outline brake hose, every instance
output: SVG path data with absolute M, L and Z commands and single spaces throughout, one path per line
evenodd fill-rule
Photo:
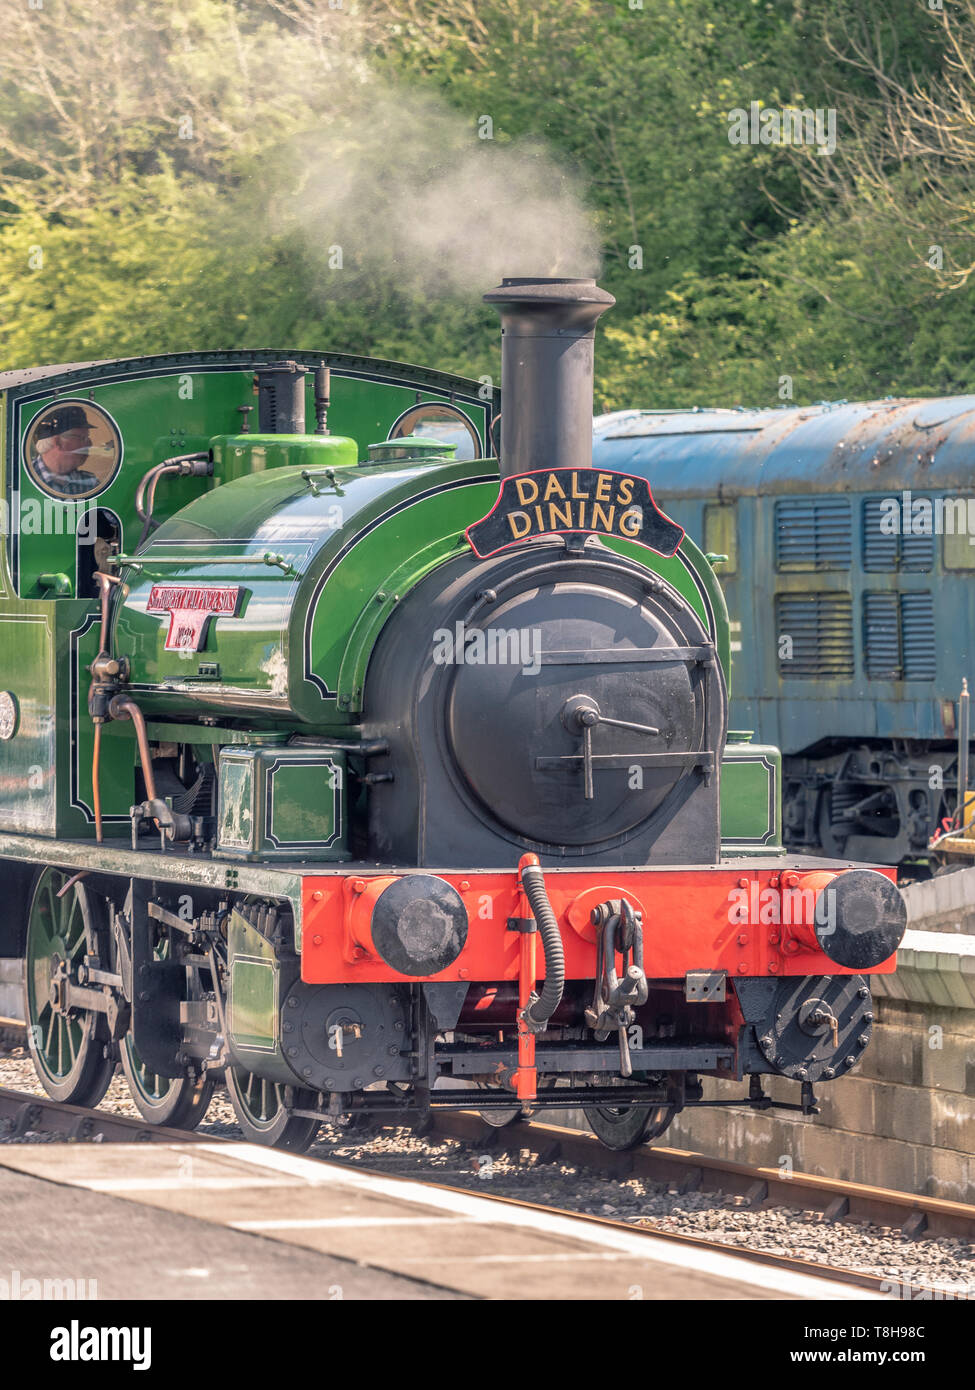
M 537 855 L 525 854 L 519 862 L 520 880 L 542 938 L 545 960 L 545 978 L 540 995 L 534 995 L 522 1014 L 530 1032 L 542 1032 L 562 1000 L 565 976 L 564 948 L 557 920 L 548 898 L 543 873 Z

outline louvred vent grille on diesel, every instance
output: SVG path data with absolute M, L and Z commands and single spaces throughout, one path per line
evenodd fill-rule
M 934 534 L 906 534 L 900 537 L 901 544 L 900 569 L 907 571 L 923 572 L 932 570 L 934 554 Z
M 850 503 L 845 499 L 828 497 L 788 499 L 776 503 L 775 516 L 777 565 L 780 570 L 813 570 L 850 568 L 852 558 L 852 529 Z
M 898 495 L 896 512 L 889 505 L 881 506 L 884 499 L 874 498 L 865 500 L 863 514 L 863 566 L 866 571 L 875 572 L 902 570 L 910 572 L 924 572 L 932 569 L 934 554 L 934 535 L 930 534 L 901 533 L 905 528 L 905 515 Z M 906 521 L 909 526 L 912 521 L 912 514 L 909 509 Z M 896 528 L 891 535 L 892 526 Z
M 780 676 L 796 678 L 850 678 L 854 671 L 852 605 L 849 595 L 826 593 L 808 594 L 781 594 L 776 596 L 776 635 L 778 644 Z
M 901 597 L 901 625 L 904 668 L 904 678 L 910 680 L 922 680 L 933 679 L 936 674 L 937 655 L 934 628 L 933 597 L 930 592 L 904 593 Z
M 869 593 L 864 596 L 864 662 L 866 675 L 872 679 L 903 680 L 929 680 L 936 676 L 936 650 L 934 628 L 933 600 L 931 592 L 910 593 Z
M 864 656 L 866 675 L 873 679 L 901 679 L 901 651 L 898 595 L 894 593 L 869 593 L 864 596 Z

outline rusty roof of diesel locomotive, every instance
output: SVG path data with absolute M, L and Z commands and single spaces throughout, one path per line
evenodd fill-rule
M 943 398 L 903 398 L 765 409 L 630 410 L 599 416 L 594 423 L 594 460 L 597 465 L 648 475 L 656 496 L 723 496 L 802 491 L 804 486 L 816 491 L 969 490 L 975 487 L 975 395 Z

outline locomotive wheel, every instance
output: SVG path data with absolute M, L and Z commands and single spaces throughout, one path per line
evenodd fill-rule
M 488 1125 L 494 1128 L 504 1128 L 517 1122 L 523 1118 L 522 1113 L 519 1107 L 514 1107 L 509 1109 L 499 1110 L 495 1109 L 483 1110 L 477 1112 L 481 1119 Z
M 24 967 L 25 1014 L 31 1057 L 43 1088 L 56 1101 L 86 1106 L 97 1106 L 107 1090 L 116 1066 L 109 1050 L 110 1036 L 105 1015 L 93 1010 L 63 1007 L 55 997 L 66 982 L 79 984 L 78 971 L 86 954 L 98 955 L 104 961 L 107 932 L 104 904 L 79 881 L 66 888 L 72 875 L 55 868 L 45 868 L 37 880 L 28 912 Z
M 477 1112 L 484 1122 L 494 1128 L 503 1128 L 515 1123 L 522 1119 L 522 1112 L 520 1106 L 516 1104 L 510 1108 L 481 1110 Z M 491 1086 L 479 1082 L 479 1088 L 496 1094 L 500 1088 L 496 1086 Z
M 526 1115 L 519 1103 L 502 1109 L 480 1110 L 476 1112 L 489 1126 L 496 1128 L 503 1128 L 516 1123 L 530 1121 L 538 1112 L 536 1107 L 530 1107 Z M 551 1076 L 544 1076 L 538 1080 L 539 1090 L 547 1090 L 557 1086 L 559 1082 Z M 500 1088 L 498 1086 L 484 1083 L 478 1083 L 479 1088 L 496 1094 Z
M 290 1115 L 285 1104 L 283 1086 L 241 1069 L 228 1067 L 226 1073 L 226 1085 L 239 1124 L 247 1141 L 294 1152 L 304 1152 L 313 1143 L 321 1121 Z M 316 1093 L 295 1088 L 295 1101 L 301 1106 L 310 1108 L 317 1101 Z
M 132 1100 L 141 1115 L 148 1123 L 193 1131 L 204 1118 L 216 1084 L 209 1076 L 198 1080 L 185 1076 L 174 1078 L 158 1075 L 148 1068 L 136 1048 L 130 1031 L 123 1040 L 120 1051 L 122 1065 Z M 154 958 L 160 962 L 170 957 L 170 939 L 163 933 L 157 937 L 153 950 Z
M 205 1116 L 211 1100 L 215 1084 L 211 1077 L 204 1077 L 198 1080 L 188 1077 L 172 1078 L 160 1076 L 150 1071 L 142 1061 L 131 1038 L 128 1034 L 121 1045 L 122 1066 L 132 1099 L 143 1118 L 149 1123 L 187 1130 L 194 1130 Z
M 648 1108 L 640 1107 L 629 1108 L 604 1106 L 588 1106 L 583 1108 L 588 1124 L 603 1145 L 613 1150 L 622 1151 L 632 1149 L 661 1136 L 669 1126 L 677 1112 L 674 1106 L 663 1105 Z

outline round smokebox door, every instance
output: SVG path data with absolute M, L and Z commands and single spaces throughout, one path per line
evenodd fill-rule
M 690 769 L 676 755 L 701 750 L 704 740 L 704 691 L 684 659 L 648 660 L 645 653 L 681 647 L 687 640 L 660 602 L 590 583 L 564 582 L 528 589 L 497 605 L 455 641 L 447 707 L 447 741 L 462 779 L 489 816 L 530 842 L 572 846 L 591 844 L 625 834 L 651 817 Z

